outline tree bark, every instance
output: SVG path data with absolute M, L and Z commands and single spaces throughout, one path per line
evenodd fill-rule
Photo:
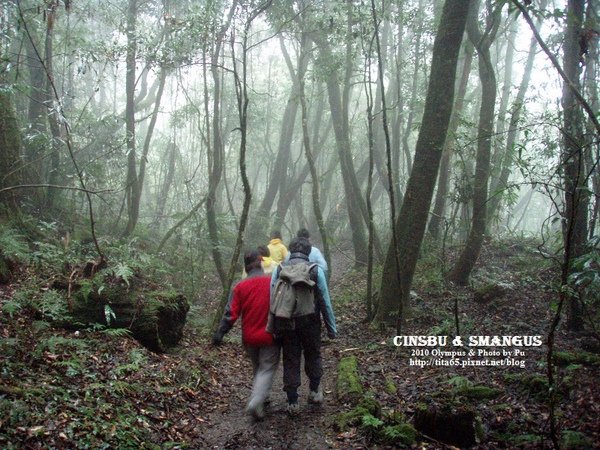
M 127 206 L 128 220 L 123 236 L 129 236 L 133 231 L 137 223 L 139 210 L 135 209 L 135 202 L 137 175 L 137 165 L 135 135 L 135 107 L 136 61 L 137 48 L 136 33 L 137 0 L 128 0 L 127 25 L 126 33 L 127 37 L 126 64 L 126 110 L 125 117 L 126 127 L 127 173 L 125 190 Z
M 502 196 L 499 194 L 507 188 L 508 180 L 513 166 L 514 158 L 515 145 L 519 136 L 519 124 L 521 117 L 525 95 L 529 86 L 534 63 L 537 45 L 536 39 L 532 37 L 529 47 L 529 52 L 517 94 L 513 102 L 513 106 L 509 123 L 506 144 L 503 152 L 497 151 L 498 155 L 496 158 L 500 167 L 500 171 L 497 177 L 492 178 L 490 188 L 491 197 L 488 203 L 488 216 L 493 217 L 496 213 L 501 201 Z M 540 6 L 540 8 L 545 8 L 546 0 Z M 537 24 L 538 29 L 542 22 L 540 19 Z
M 567 14 L 567 27 L 565 31 L 564 54 L 564 72 L 570 83 L 564 83 L 562 99 L 563 115 L 563 148 L 561 157 L 563 169 L 564 197 L 565 206 L 564 253 L 563 267 L 561 281 L 563 285 L 567 285 L 569 276 L 572 271 L 573 260 L 584 252 L 587 238 L 587 209 L 589 198 L 587 192 L 587 185 L 588 179 L 585 171 L 584 152 L 585 141 L 583 125 L 584 121 L 581 106 L 573 93 L 573 88 L 579 91 L 581 87 L 580 45 L 579 41 L 582 31 L 585 0 L 569 0 Z M 575 331 L 583 328 L 583 318 L 580 300 L 576 294 L 561 293 L 567 297 L 567 324 L 568 328 Z
M 456 134 L 463 109 L 469 77 L 471 70 L 473 55 L 473 45 L 469 42 L 465 42 L 464 49 L 464 58 L 459 85 L 448 131 L 447 138 L 445 143 L 441 161 L 434 207 L 428 227 L 428 232 L 434 240 L 438 240 L 440 236 L 440 231 L 442 220 L 445 215 L 446 205 L 450 182 L 451 174 L 451 167 L 450 163 L 456 144 Z
M 219 69 L 219 61 L 226 32 L 230 25 L 238 2 L 234 1 L 229 11 L 226 21 L 221 27 L 215 38 L 215 44 L 212 50 L 210 67 L 213 84 L 212 129 L 212 148 L 208 145 L 207 154 L 209 187 L 206 203 L 206 212 L 209 235 L 211 243 L 211 251 L 216 270 L 223 287 L 225 287 L 227 282 L 225 269 L 220 250 L 220 240 L 218 227 L 216 219 L 217 211 L 217 194 L 223 171 L 224 148 L 222 136 L 221 111 L 221 77 Z M 208 102 L 208 95 L 205 71 L 205 102 Z M 206 103 L 207 134 L 209 129 L 208 122 L 208 103 Z
M 408 304 L 410 289 L 418 256 L 426 225 L 442 152 L 452 111 L 458 56 L 463 35 L 470 1 L 462 0 L 446 0 L 434 44 L 430 76 L 421 129 L 417 142 L 413 167 L 408 181 L 403 203 L 395 224 L 398 238 L 398 253 L 402 255 L 399 280 L 394 272 L 395 266 L 394 250 L 390 245 L 384 267 L 380 292 L 380 302 L 376 318 L 379 323 L 401 323 L 402 316 L 398 318 L 396 311 L 403 312 Z
M 490 163 L 496 92 L 496 80 L 490 54 L 490 47 L 497 29 L 500 12 L 499 7 L 489 15 L 485 34 L 480 31 L 477 19 L 478 11 L 478 1 L 469 16 L 467 27 L 469 38 L 478 51 L 479 72 L 482 88 L 481 105 L 478 130 L 476 164 L 473 191 L 473 211 L 470 231 L 465 246 L 458 260 L 448 275 L 448 279 L 456 284 L 463 285 L 467 284 L 472 270 L 478 258 L 482 247 L 486 229 L 487 215 L 488 182 L 490 173 Z

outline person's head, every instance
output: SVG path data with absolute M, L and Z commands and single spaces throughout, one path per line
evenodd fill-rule
M 271 234 L 270 238 L 273 239 L 282 239 L 281 231 L 275 230 L 271 232 Z
M 300 237 L 296 237 L 291 241 L 289 245 L 289 249 L 290 253 L 302 253 L 308 256 L 311 251 L 311 245 L 307 238 Z
M 308 230 L 305 228 L 300 228 L 297 232 L 297 237 L 301 238 L 310 239 L 310 235 Z
M 250 273 L 253 269 L 261 268 L 261 257 L 260 253 L 256 250 L 245 251 L 244 257 L 244 261 L 245 269 L 246 273 Z
M 259 245 L 257 248 L 257 250 L 262 257 L 270 257 L 270 252 L 267 246 L 263 245 Z

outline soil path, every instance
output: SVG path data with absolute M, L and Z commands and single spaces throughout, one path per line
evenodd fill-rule
M 300 414 L 296 417 L 289 417 L 286 410 L 286 397 L 283 388 L 281 363 L 276 374 L 265 419 L 259 422 L 254 421 L 245 413 L 245 407 L 251 388 L 251 366 L 246 360 L 237 367 L 231 367 L 231 363 L 240 363 L 240 348 L 233 348 L 237 344 L 226 344 L 228 348 L 222 349 L 223 363 L 223 379 L 218 380 L 223 393 L 222 401 L 208 419 L 204 429 L 202 447 L 214 449 L 232 449 L 236 448 L 253 449 L 321 449 L 334 447 L 335 436 L 329 435 L 327 420 L 339 411 L 340 406 L 335 401 L 335 385 L 337 361 L 337 350 L 333 344 L 323 346 L 323 361 L 324 373 L 322 381 L 326 400 L 322 406 L 307 404 L 308 388 L 307 377 L 303 374 L 303 383 L 299 390 L 300 398 Z

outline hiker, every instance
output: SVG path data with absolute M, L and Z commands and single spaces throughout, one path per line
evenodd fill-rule
M 261 266 L 263 270 L 264 274 L 269 275 L 276 269 L 278 265 L 276 264 L 270 256 L 270 252 L 267 246 L 263 245 L 257 246 L 257 250 L 261 258 Z M 242 274 L 242 279 L 245 279 L 248 275 L 244 267 Z
M 280 231 L 274 230 L 271 234 L 271 239 L 268 245 L 268 250 L 269 248 L 271 258 L 276 264 L 280 264 L 286 257 L 288 253 L 288 249 L 286 247 L 282 242 L 282 237 Z
M 270 253 L 268 246 L 263 245 L 259 245 L 257 248 L 262 260 L 261 263 L 264 273 L 270 275 L 277 268 L 278 264 L 271 258 Z
M 299 238 L 304 238 L 308 240 L 311 245 L 311 249 L 310 253 L 308 257 L 309 262 L 313 262 L 317 264 L 322 268 L 326 278 L 328 274 L 328 266 L 326 261 L 321 251 L 310 242 L 310 236 L 309 231 L 305 228 L 300 228 L 298 231 L 296 236 Z M 289 253 L 288 256 L 286 259 L 289 259 Z
M 281 342 L 283 353 L 283 376 L 284 390 L 287 394 L 288 404 L 287 410 L 290 415 L 296 415 L 299 410 L 297 390 L 301 383 L 301 357 L 303 352 L 305 372 L 309 379 L 309 403 L 318 404 L 323 403 L 323 391 L 320 383 L 323 372 L 321 357 L 321 314 L 323 316 L 329 338 L 334 339 L 337 333 L 336 324 L 324 272 L 316 263 L 309 263 L 308 256 L 311 251 L 310 242 L 305 238 L 294 238 L 290 244 L 290 259 L 279 266 L 273 273 L 271 283 L 271 304 L 267 330 L 272 331 Z M 289 296 L 292 300 L 286 303 L 278 292 L 284 292 L 286 288 L 294 290 Z M 304 305 L 301 312 L 298 305 Z
M 266 328 L 269 306 L 270 277 L 265 275 L 261 266 L 261 257 L 257 249 L 245 253 L 244 258 L 245 270 L 249 276 L 237 284 L 234 288 L 219 326 L 213 337 L 213 345 L 220 345 L 225 334 L 232 328 L 238 317 L 242 317 L 242 341 L 247 354 L 252 362 L 254 378 L 252 392 L 246 410 L 254 419 L 259 420 L 264 417 L 264 404 L 270 392 L 273 380 L 279 361 L 280 347 L 274 340 L 273 335 L 266 332 Z

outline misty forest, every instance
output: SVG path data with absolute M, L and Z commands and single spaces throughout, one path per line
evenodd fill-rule
M 1 0 L 0 5 L 0 448 L 21 448 L 344 448 L 541 448 L 574 449 L 600 448 L 600 89 L 598 0 Z M 221 344 L 213 339 L 244 275 L 246 252 L 274 242 L 295 243 L 300 230 L 308 231 L 310 244 L 322 252 L 325 268 L 313 267 L 326 278 L 338 336 L 321 333 L 323 404 L 309 404 L 313 390 L 302 370 L 298 409 L 291 418 L 280 361 L 263 420 L 252 420 L 245 409 L 253 384 L 253 367 L 242 342 L 243 314 Z M 261 260 L 278 262 L 272 251 Z

